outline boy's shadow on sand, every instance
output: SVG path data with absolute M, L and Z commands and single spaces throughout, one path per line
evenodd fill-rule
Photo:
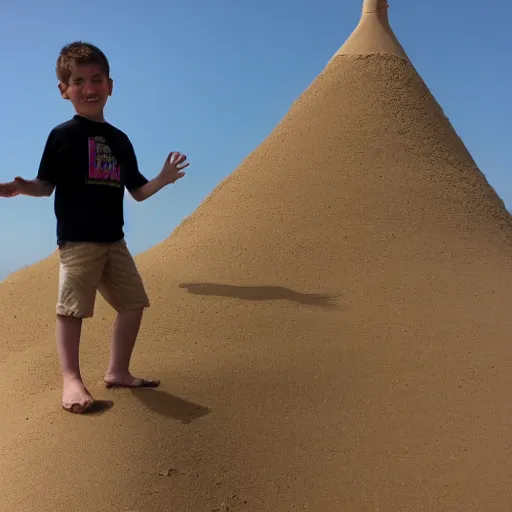
M 312 293 L 304 293 L 295 291 L 291 289 L 279 286 L 242 286 L 203 282 L 197 283 L 183 283 L 179 284 L 179 288 L 185 288 L 190 293 L 195 295 L 210 296 L 219 296 L 251 301 L 287 300 L 305 305 L 321 307 L 331 309 L 336 307 L 335 299 L 340 295 L 332 295 Z
M 191 423 L 194 420 L 209 414 L 212 411 L 208 408 L 192 402 L 187 401 L 161 390 L 154 389 L 134 388 L 130 388 L 131 393 L 136 397 L 149 409 L 165 417 L 180 421 L 185 424 Z
M 100 415 L 108 411 L 114 407 L 114 401 L 110 400 L 100 400 L 96 399 L 93 403 L 91 407 L 87 411 L 87 415 Z
M 208 408 L 185 400 L 170 394 L 162 390 L 142 388 L 129 388 L 132 394 L 144 404 L 149 409 L 160 415 L 186 424 L 190 423 L 194 420 L 206 415 L 212 411 Z M 89 415 L 100 415 L 108 411 L 114 407 L 115 403 L 111 400 L 96 400 L 86 413 Z

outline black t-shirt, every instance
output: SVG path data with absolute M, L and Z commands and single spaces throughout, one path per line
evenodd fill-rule
M 123 209 L 124 189 L 132 190 L 141 187 L 149 181 L 139 172 L 136 156 L 132 145 L 126 134 L 108 123 L 91 121 L 76 114 L 72 119 L 57 126 L 50 132 L 43 152 L 37 177 L 55 185 L 55 213 L 57 220 L 57 242 L 69 241 L 92 242 L 114 242 L 123 238 L 124 213 Z

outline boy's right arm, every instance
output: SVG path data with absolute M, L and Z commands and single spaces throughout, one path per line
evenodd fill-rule
M 33 197 L 49 197 L 53 192 L 55 186 L 47 181 L 37 178 L 31 180 L 27 180 L 17 176 L 13 182 L 0 184 L 0 197 L 14 197 L 18 195 L 25 195 Z
M 18 176 L 12 182 L 0 184 L 0 197 L 14 197 L 20 195 L 25 195 L 33 197 L 46 197 L 50 196 L 59 180 L 62 166 L 62 159 L 60 155 L 61 142 L 59 133 L 54 129 L 50 133 L 47 139 L 41 159 L 36 178 L 27 180 Z

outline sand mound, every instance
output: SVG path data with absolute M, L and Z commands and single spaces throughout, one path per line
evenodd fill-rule
M 357 53 L 353 46 L 349 53 L 339 52 L 266 140 L 166 241 L 137 258 L 153 303 L 145 318 L 132 369 L 163 379 L 160 390 L 106 392 L 99 386 L 107 360 L 112 312 L 99 300 L 95 319 L 85 326 L 82 363 L 86 381 L 97 398 L 112 399 L 116 404 L 103 414 L 79 418 L 59 410 L 60 386 L 53 334 L 57 263 L 53 257 L 8 279 L 0 290 L 4 312 L 1 317 L 0 372 L 2 425 L 0 439 L 0 508 L 12 512 L 53 511 L 296 511 L 342 512 L 421 510 L 509 510 L 512 505 L 509 428 L 512 418 L 511 340 L 512 218 L 475 164 L 432 95 L 407 59 L 395 52 Z

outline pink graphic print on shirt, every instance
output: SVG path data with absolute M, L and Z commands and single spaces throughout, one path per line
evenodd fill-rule
M 100 184 L 121 187 L 121 172 L 120 167 L 104 137 L 100 136 L 90 137 L 88 141 L 89 161 L 88 179 L 86 183 L 93 184 Z

